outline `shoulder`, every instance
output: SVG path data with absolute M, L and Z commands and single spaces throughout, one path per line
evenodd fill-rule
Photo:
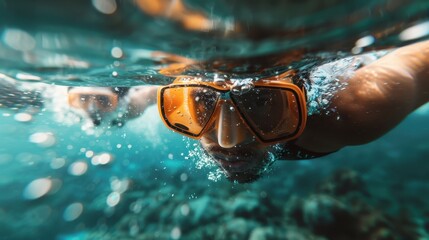
M 350 124 L 363 127 L 363 129 L 374 128 L 370 126 L 375 125 L 383 131 L 390 128 L 398 123 L 410 113 L 425 103 L 429 100 L 429 41 L 411 45 L 397 49 L 384 57 L 366 66 L 359 69 L 349 78 L 341 80 L 348 84 L 343 91 L 339 91 L 334 98 L 333 103 L 338 109 L 340 116 Z
M 342 88 L 332 92 L 327 108 L 309 117 L 306 129 L 303 134 L 297 142 L 301 146 L 314 151 L 332 151 L 348 145 L 354 145 L 363 144 L 374 140 L 381 136 L 394 127 L 410 113 L 429 100 L 429 58 L 429 42 L 422 42 L 395 50 L 371 64 L 357 69 L 350 74 L 337 75 Z

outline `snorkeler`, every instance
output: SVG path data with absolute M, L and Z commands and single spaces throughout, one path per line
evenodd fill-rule
M 203 148 L 218 164 L 225 172 L 228 179 L 244 183 L 254 181 L 260 177 L 263 169 L 275 159 L 297 160 L 317 158 L 337 151 L 345 146 L 365 144 L 380 137 L 401 122 L 408 114 L 429 101 L 429 40 L 400 48 L 372 63 L 358 69 L 348 76 L 337 76 L 341 89 L 332 92 L 327 108 L 320 109 L 315 113 L 309 114 L 310 107 L 308 92 L 312 85 L 300 84 L 292 70 L 275 77 L 261 79 L 251 84 L 237 85 L 226 79 L 207 82 L 178 77 L 172 84 L 158 88 L 158 106 L 161 117 L 165 125 L 176 132 L 195 139 L 199 139 Z M 151 87 L 141 99 L 145 103 L 154 96 L 155 89 Z
M 150 97 L 151 87 L 116 87 L 112 88 L 104 87 L 71 87 L 68 91 L 68 103 L 74 110 L 89 118 L 95 126 L 105 123 L 111 126 L 115 126 L 122 127 L 126 122 L 126 120 L 136 118 L 142 114 L 148 105 L 151 105 L 155 103 L 155 94 Z M 141 101 L 141 95 L 149 97 L 147 101 Z M 137 98 L 138 100 L 138 104 L 136 104 Z

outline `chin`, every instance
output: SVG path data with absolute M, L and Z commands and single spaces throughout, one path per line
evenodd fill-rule
M 233 182 L 244 183 L 250 183 L 255 181 L 259 179 L 263 175 L 264 171 L 273 161 L 271 162 L 267 152 L 253 155 L 249 156 L 237 155 L 237 153 L 232 151 L 229 155 L 225 155 L 225 152 L 221 153 L 214 151 L 206 151 L 207 154 L 211 156 L 212 160 L 222 169 L 225 174 L 227 179 Z
M 216 163 L 224 172 L 228 180 L 240 183 L 251 183 L 261 178 L 265 169 L 273 162 L 269 152 L 270 148 L 262 145 L 256 144 L 238 145 L 232 148 L 222 148 L 215 141 L 211 141 L 203 138 L 200 142 L 204 150 Z

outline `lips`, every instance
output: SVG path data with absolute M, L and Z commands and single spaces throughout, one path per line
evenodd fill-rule
M 223 148 L 213 144 L 209 144 L 211 145 L 205 146 L 205 147 L 207 151 L 213 153 L 212 155 L 217 155 L 224 158 L 225 160 L 232 161 L 241 160 L 252 159 L 256 156 L 259 155 L 259 150 L 258 152 L 255 148 L 247 147 L 243 147 Z
M 218 158 L 216 158 L 216 161 L 221 167 L 222 168 L 229 173 L 238 173 L 247 171 L 252 168 L 251 164 L 249 162 L 241 161 L 228 161 Z
M 243 183 L 249 183 L 254 181 L 260 178 L 260 174 L 258 164 L 260 163 L 254 159 L 250 161 L 239 160 L 231 161 L 224 160 L 221 156 L 217 155 L 212 155 L 216 160 L 217 164 L 223 169 L 226 174 L 227 179 L 234 182 Z
M 247 172 L 252 172 L 260 166 L 264 160 L 265 147 L 260 145 L 253 141 L 247 144 L 243 144 L 237 145 L 231 148 L 224 148 L 220 146 L 210 135 L 203 137 L 200 141 L 204 150 L 205 150 L 208 155 L 212 156 L 218 165 L 226 172 L 230 174 L 239 174 Z

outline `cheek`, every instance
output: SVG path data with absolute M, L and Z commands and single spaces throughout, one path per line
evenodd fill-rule
M 217 136 L 217 132 L 216 130 L 212 125 L 209 130 L 204 133 L 201 137 L 200 141 L 202 142 L 211 143 L 217 143 L 218 141 Z
M 210 138 L 206 137 L 202 137 L 199 141 L 201 146 L 205 152 L 206 151 L 208 153 L 211 147 L 212 148 L 214 146 L 218 146 L 217 142 L 213 140 Z

